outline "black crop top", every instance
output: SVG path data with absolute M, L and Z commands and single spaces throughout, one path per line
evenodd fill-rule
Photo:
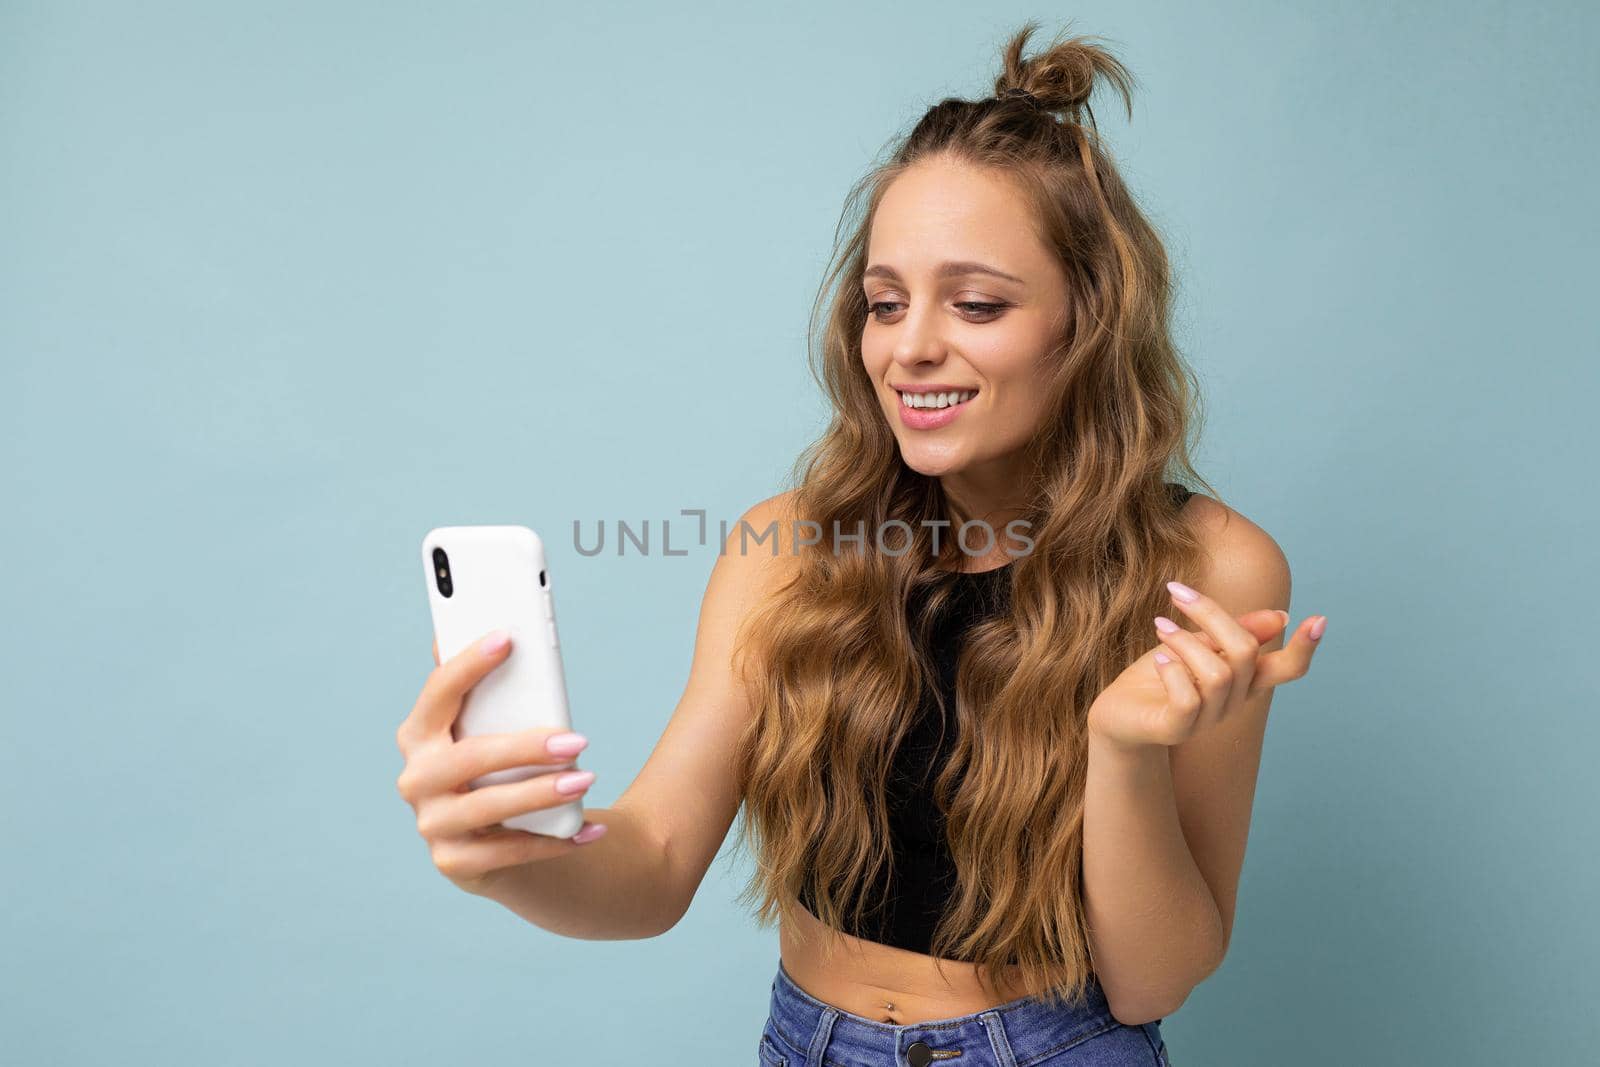
M 1011 563 L 992 570 L 957 574 L 953 598 L 930 632 L 930 651 L 945 704 L 945 718 L 941 719 L 939 706 L 930 694 L 924 694 L 916 719 L 893 756 L 886 790 L 894 869 L 891 879 L 881 869 L 876 883 L 870 887 L 861 926 L 847 930 L 856 937 L 930 955 L 934 929 L 958 886 L 956 870 L 945 835 L 944 816 L 932 799 L 932 784 L 954 745 L 957 726 L 954 716 L 956 661 L 966 629 L 981 619 L 1006 608 Z M 808 876 L 798 901 L 815 915 L 815 899 Z M 1193 494 L 1176 483 L 1166 483 L 1179 507 Z

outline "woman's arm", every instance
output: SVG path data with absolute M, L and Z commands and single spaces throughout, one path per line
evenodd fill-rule
M 1274 690 L 1268 687 L 1216 727 L 1175 746 L 1120 746 L 1091 734 L 1084 831 L 1084 893 L 1096 971 L 1118 1021 L 1134 1025 L 1174 1014 L 1190 992 L 1222 963 L 1229 942 L 1267 716 Z M 1207 543 L 1209 561 L 1197 587 L 1235 616 L 1264 608 L 1288 608 L 1291 574 L 1281 550 L 1267 534 L 1243 516 L 1199 494 L 1187 505 Z M 1260 645 L 1266 652 L 1282 647 L 1282 634 Z
M 1131 1026 L 1164 1018 L 1176 1011 L 1191 990 L 1220 965 L 1223 948 L 1222 926 L 1217 906 L 1186 844 L 1177 814 L 1167 748 L 1159 746 L 1122 750 L 1091 735 L 1086 789 L 1083 854 L 1085 905 L 1095 970 L 1116 1019 Z
M 780 522 L 779 555 L 774 558 L 771 547 L 745 550 L 737 523 L 713 567 L 702 602 L 688 681 L 676 708 L 644 767 L 610 809 L 585 809 L 585 818 L 609 826 L 606 835 L 567 855 L 500 871 L 479 895 L 494 899 L 537 926 L 567 936 L 597 941 L 654 937 L 672 928 L 686 912 L 737 813 L 740 801 L 735 788 L 733 758 L 738 738 L 752 711 L 746 693 L 733 676 L 731 657 L 737 628 L 794 562 L 787 510 L 791 491 L 758 503 L 740 517 L 757 535 L 774 522 Z
M 679 916 L 670 913 L 665 849 L 652 835 L 647 821 L 624 808 L 584 809 L 584 820 L 607 825 L 606 835 L 566 855 L 492 872 L 477 895 L 496 901 L 534 925 L 563 936 L 589 940 L 641 939 L 655 936 L 670 928 Z

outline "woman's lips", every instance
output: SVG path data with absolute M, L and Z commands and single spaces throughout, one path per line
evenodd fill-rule
M 965 401 L 939 409 L 913 408 L 906 405 L 897 392 L 894 399 L 899 407 L 902 424 L 908 428 L 920 430 L 928 430 L 940 428 L 954 421 L 976 398 L 977 394 Z

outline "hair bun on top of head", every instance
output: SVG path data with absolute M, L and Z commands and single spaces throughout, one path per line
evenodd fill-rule
M 1024 59 L 1028 41 L 1038 24 L 1031 21 L 1009 39 L 1003 50 L 1003 67 L 996 81 L 996 101 L 1021 97 L 1041 112 L 1064 115 L 1075 126 L 1086 116 L 1090 127 L 1094 126 L 1094 115 L 1089 106 L 1090 97 L 1100 83 L 1109 83 L 1123 99 L 1128 117 L 1132 117 L 1132 75 L 1118 59 L 1093 36 L 1058 34 L 1045 48 Z
M 998 98 L 1003 99 L 1015 97 L 1023 99 L 1035 109 L 1041 111 L 1047 110 L 1043 101 L 1027 89 L 1019 87 L 1008 88 Z

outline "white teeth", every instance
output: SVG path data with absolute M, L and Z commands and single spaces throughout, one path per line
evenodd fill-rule
M 900 393 L 904 406 L 921 409 L 939 409 L 970 400 L 976 395 L 976 391 L 962 391 L 960 392 L 932 393 Z

